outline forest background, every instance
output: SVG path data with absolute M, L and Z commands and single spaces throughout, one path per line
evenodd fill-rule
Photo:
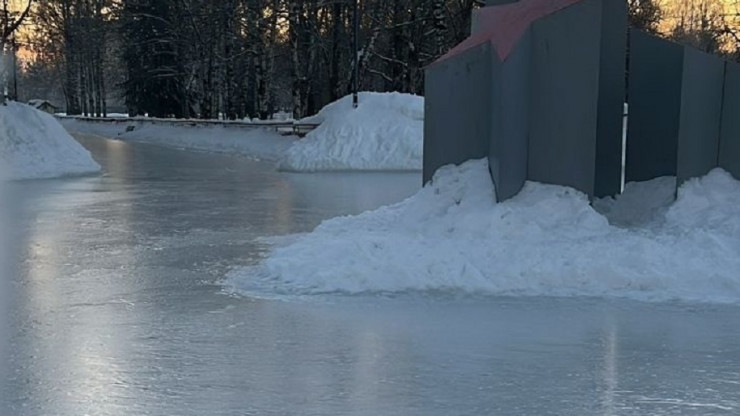
M 103 116 L 112 112 L 163 117 L 186 117 L 240 119 L 247 117 L 269 118 L 277 111 L 286 111 L 298 118 L 316 113 L 324 105 L 351 92 L 356 78 L 360 90 L 397 91 L 424 95 L 423 68 L 469 35 L 471 11 L 485 2 L 477 0 L 17 0 L 0 0 L 0 47 L 6 63 L 0 77 L 8 86 L 8 95 L 19 100 L 47 99 L 71 115 Z M 740 57 L 740 0 L 628 0 L 630 25 L 738 61 Z

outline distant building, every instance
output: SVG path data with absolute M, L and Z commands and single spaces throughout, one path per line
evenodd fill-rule
M 27 104 L 39 110 L 50 114 L 54 114 L 58 108 L 47 100 L 39 99 L 32 99 Z

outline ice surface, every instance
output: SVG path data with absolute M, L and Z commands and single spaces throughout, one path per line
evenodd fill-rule
M 100 167 L 92 158 L 89 152 L 76 142 L 52 116 L 24 104 L 10 102 L 5 106 L 0 106 L 0 158 L 6 166 L 8 177 L 12 179 L 26 179 L 45 178 L 89 173 L 99 171 Z
M 404 202 L 359 215 L 329 220 L 289 244 L 277 247 L 259 266 L 233 271 L 228 284 L 242 293 L 349 293 L 427 291 L 457 292 L 496 295 L 601 296 L 663 301 L 740 302 L 740 183 L 719 168 L 702 179 L 691 180 L 680 189 L 677 203 L 663 209 L 657 207 L 667 201 L 665 190 L 672 179 L 661 179 L 649 184 L 630 185 L 627 196 L 601 205 L 609 206 L 621 226 L 614 225 L 590 206 L 586 196 L 570 188 L 528 182 L 520 195 L 497 205 L 485 161 L 470 161 L 461 166 L 441 168 L 431 184 Z M 631 206 L 631 194 L 643 187 L 661 190 L 649 196 L 648 209 Z M 646 222 L 651 226 L 628 227 L 623 224 Z M 626 213 L 638 213 L 637 221 L 631 221 Z
M 403 199 L 419 189 L 420 173 L 354 173 L 290 174 L 275 172 L 271 163 L 202 152 L 179 152 L 138 143 L 81 138 L 106 170 L 106 175 L 48 181 L 14 182 L 21 215 L 17 217 L 19 270 L 12 278 L 13 301 L 9 336 L 12 361 L 0 381 L 0 392 L 12 408 L 1 416 L 174 416 L 316 415 L 329 416 L 447 416 L 451 415 L 580 416 L 723 416 L 740 414 L 740 305 L 674 304 L 579 298 L 441 296 L 415 293 L 392 296 L 309 296 L 280 301 L 223 295 L 219 283 L 231 266 L 255 264 L 268 248 L 259 237 L 309 231 L 325 218 L 357 213 Z M 466 198 L 459 185 L 448 180 L 448 197 Z M 431 218 L 445 204 L 441 203 L 427 211 Z
M 422 165 L 424 101 L 422 97 L 398 93 L 380 93 L 364 92 L 359 95 L 359 106 L 355 110 L 352 105 L 352 97 L 348 96 L 328 105 L 315 116 L 300 121 L 310 123 L 322 123 L 319 127 L 289 148 L 285 156 L 279 162 L 280 169 L 290 171 L 372 170 L 420 170 Z
M 151 124 L 150 122 L 133 119 L 114 123 L 110 122 L 89 122 L 73 119 L 61 119 L 62 125 L 71 132 L 79 134 L 91 134 L 124 141 L 142 142 L 166 147 L 231 154 L 251 157 L 262 160 L 276 161 L 295 140 L 293 136 L 282 136 L 277 132 L 268 128 L 262 129 L 250 129 L 233 127 L 196 125 L 192 126 L 178 126 L 163 124 Z

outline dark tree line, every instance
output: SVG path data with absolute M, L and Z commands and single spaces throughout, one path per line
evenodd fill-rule
M 298 118 L 313 113 L 326 104 L 350 92 L 356 68 L 359 87 L 364 90 L 390 90 L 423 94 L 423 68 L 468 35 L 472 10 L 483 2 L 476 0 L 359 0 L 358 65 L 355 69 L 353 41 L 353 0 L 37 0 L 34 18 L 39 29 L 33 41 L 40 63 L 59 70 L 68 114 L 106 114 L 106 98 L 115 93 L 131 114 L 170 117 L 230 118 L 267 117 L 278 109 L 292 111 Z
M 68 114 L 105 115 L 110 103 L 122 104 L 131 115 L 241 119 L 245 117 L 267 118 L 278 109 L 292 111 L 297 118 L 308 115 L 351 91 L 356 72 L 360 90 L 399 91 L 423 95 L 423 68 L 469 35 L 471 11 L 485 2 L 478 0 L 359 0 L 358 56 L 355 60 L 353 6 L 352 0 L 35 0 L 33 19 L 37 29 L 28 41 L 34 48 L 36 60 L 25 69 L 39 84 L 55 78 L 62 86 Z M 725 16 L 719 15 L 718 0 L 675 0 L 671 8 L 663 11 L 658 0 L 627 0 L 631 25 L 717 52 L 732 36 Z M 673 22 L 667 30 L 666 20 Z
M 30 66 L 29 70 L 44 72 L 54 68 L 59 76 L 65 98 L 67 111 L 71 114 L 105 115 L 106 111 L 109 72 L 105 64 L 110 61 L 110 35 L 111 17 L 109 13 L 111 0 L 36 0 L 34 41 L 39 42 L 34 49 L 37 54 L 36 67 Z

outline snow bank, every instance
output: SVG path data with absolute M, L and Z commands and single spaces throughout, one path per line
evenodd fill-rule
M 422 97 L 398 93 L 378 93 L 364 92 L 359 95 L 359 105 L 357 109 L 352 108 L 352 97 L 348 96 L 328 105 L 315 116 L 300 121 L 310 123 L 322 123 L 319 127 L 291 147 L 279 163 L 279 169 L 293 171 L 370 170 L 420 170 L 422 166 L 424 102 Z
M 0 334 L 9 334 L 9 322 L 10 310 L 8 306 L 10 298 L 10 283 L 13 279 L 9 259 L 12 257 L 10 253 L 10 235 L 12 234 L 10 228 L 11 220 L 9 216 L 7 206 L 12 199 L 8 197 L 6 187 L 6 173 L 4 167 L 4 161 L 0 157 Z M 8 360 L 7 349 L 10 337 L 5 336 L 0 339 L 0 374 L 8 374 L 5 366 L 11 361 Z M 2 380 L 0 382 L 0 414 L 7 414 L 4 403 L 10 402 L 3 395 L 6 390 Z
M 99 171 L 100 167 L 92 158 L 89 152 L 73 139 L 53 117 L 24 104 L 10 102 L 5 106 L 0 106 L 0 158 L 6 166 L 9 179 L 22 179 L 45 178 L 88 173 Z
M 91 134 L 124 141 L 134 141 L 175 148 L 231 154 L 252 157 L 259 159 L 276 161 L 289 147 L 295 141 L 295 137 L 285 137 L 273 130 L 265 128 L 251 129 L 236 127 L 200 125 L 182 126 L 163 124 L 152 124 L 151 122 L 133 119 L 116 122 L 95 122 L 73 119 L 61 119 L 62 124 L 68 131 L 78 134 Z
M 715 170 L 704 178 L 691 181 L 682 187 L 677 202 L 658 210 L 654 199 L 647 209 L 631 207 L 630 198 L 602 202 L 624 218 L 628 212 L 640 213 L 642 227 L 617 227 L 591 207 L 585 195 L 569 188 L 528 182 L 519 196 L 496 205 L 485 161 L 473 161 L 458 167 L 443 167 L 428 186 L 404 202 L 359 215 L 328 220 L 311 233 L 296 237 L 291 243 L 277 248 L 257 267 L 235 270 L 228 277 L 227 286 L 244 293 L 314 294 L 319 293 L 365 293 L 421 291 L 501 295 L 597 296 L 633 298 L 643 300 L 674 300 L 709 302 L 740 302 L 740 183 L 722 170 Z M 664 189 L 671 179 L 662 179 L 636 187 Z
M 675 199 L 676 177 L 662 177 L 644 182 L 634 182 L 626 184 L 623 193 L 615 198 L 606 198 L 594 201 L 594 208 L 599 212 L 608 217 L 612 224 L 620 226 L 649 226 L 654 223 L 661 224 L 664 215 Z

